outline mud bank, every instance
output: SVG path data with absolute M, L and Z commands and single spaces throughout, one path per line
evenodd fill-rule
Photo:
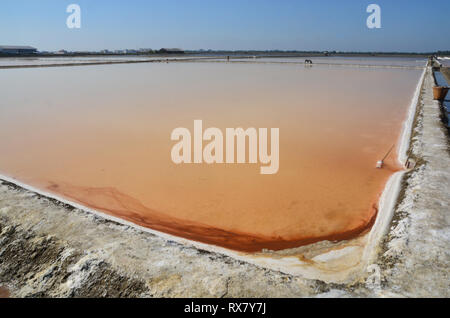
M 432 100 L 432 75 L 428 68 L 415 114 L 414 127 L 409 153 L 418 163 L 415 169 L 405 174 L 399 200 L 387 233 L 382 243 L 371 246 L 371 262 L 361 261 L 361 255 L 368 244 L 370 234 L 354 240 L 336 243 L 322 242 L 299 248 L 249 257 L 244 254 L 227 256 L 225 251 L 213 252 L 172 240 L 126 224 L 122 224 L 40 195 L 7 182 L 0 184 L 0 286 L 7 290 L 10 297 L 35 296 L 65 297 L 71 296 L 142 297 L 178 297 L 233 297 L 378 296 L 448 296 L 449 241 L 450 237 L 448 208 L 450 200 L 447 190 L 450 184 L 450 161 L 448 140 L 440 120 L 439 103 Z M 289 275 L 274 270 L 282 265 L 294 274 Z

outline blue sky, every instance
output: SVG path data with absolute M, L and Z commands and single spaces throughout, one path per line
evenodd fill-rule
M 364 51 L 410 51 L 420 52 L 442 50 L 450 50 L 450 0 L 374 0 L 368 1 L 348 0 L 145 0 L 0 0 L 0 45 L 32 45 L 41 50 L 95 50 L 106 49 L 180 47 L 186 49 L 274 49 Z M 367 29 L 366 24 L 366 8 L 371 2 L 381 6 L 381 29 Z M 71 2 L 81 6 L 81 29 L 68 29 L 66 25 L 66 8 Z

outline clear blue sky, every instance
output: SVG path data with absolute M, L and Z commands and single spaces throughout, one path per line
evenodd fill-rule
M 41 50 L 95 50 L 106 49 L 179 47 L 186 49 L 271 49 L 373 51 L 425 51 L 450 50 L 450 0 L 373 0 L 369 1 L 349 0 L 160 0 L 0 0 L 0 45 L 32 45 Z M 379 4 L 382 10 L 382 29 L 368 29 L 366 25 L 366 7 L 371 3 Z M 82 29 L 67 29 L 66 24 L 66 6 L 75 2 L 81 6 Z

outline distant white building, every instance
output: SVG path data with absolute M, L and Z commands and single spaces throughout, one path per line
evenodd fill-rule
M 22 55 L 33 54 L 37 53 L 37 49 L 33 47 L 29 46 L 0 46 L 0 54 L 11 54 L 15 55 L 20 54 Z
M 137 51 L 140 53 L 148 53 L 153 51 L 152 49 L 148 48 L 141 48 Z

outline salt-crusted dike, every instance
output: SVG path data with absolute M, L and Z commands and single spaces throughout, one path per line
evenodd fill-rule
M 377 257 L 358 278 L 347 284 L 335 284 L 289 275 L 266 269 L 220 254 L 177 243 L 127 225 L 121 224 L 43 196 L 5 181 L 0 181 L 0 296 L 21 297 L 248 297 L 281 297 L 336 296 L 340 297 L 363 296 L 415 296 L 449 297 L 450 202 L 450 154 L 449 137 L 442 123 L 440 103 L 432 100 L 433 75 L 429 67 L 424 80 L 414 122 L 409 154 L 417 163 L 416 167 L 404 175 L 402 188 L 389 230 L 382 243 L 376 247 Z

